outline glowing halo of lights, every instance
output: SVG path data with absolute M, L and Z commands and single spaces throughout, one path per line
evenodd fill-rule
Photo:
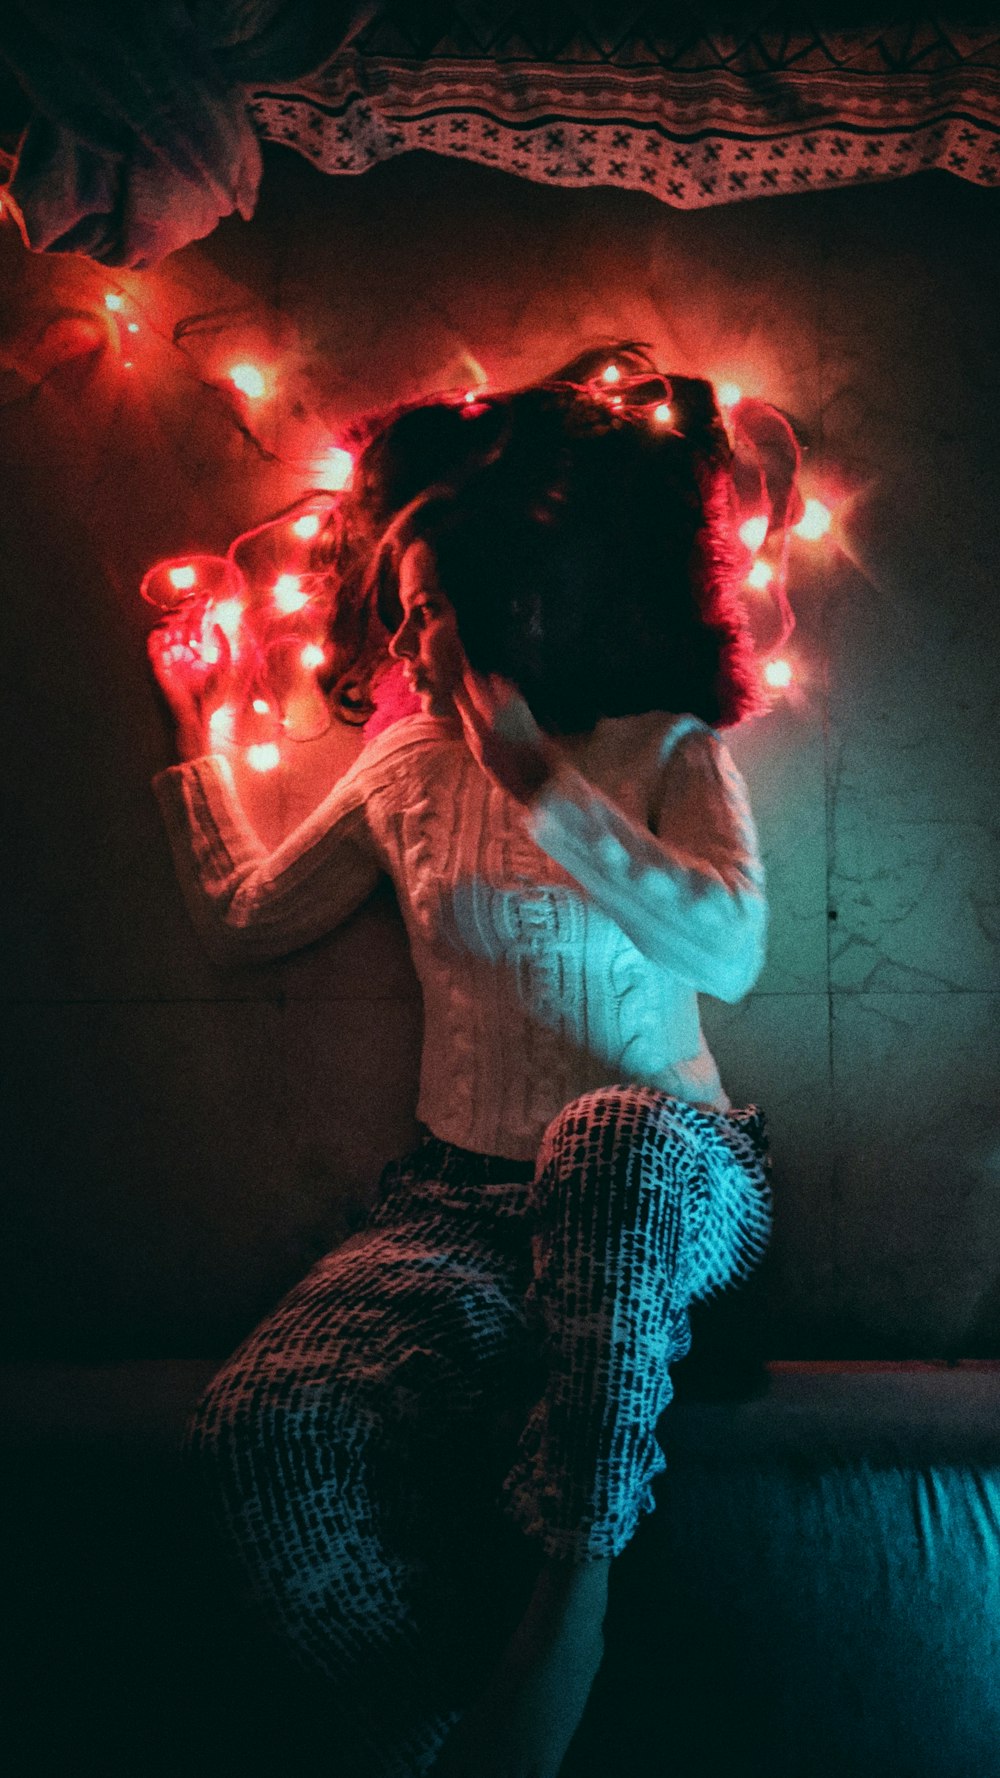
M 824 503 L 815 498 L 808 498 L 805 502 L 804 514 L 792 528 L 794 534 L 807 541 L 817 541 L 829 532 L 832 522 L 832 513 Z
M 767 562 L 758 559 L 753 565 L 746 577 L 745 584 L 756 591 L 767 590 L 774 578 L 774 571 Z
M 739 528 L 739 537 L 744 544 L 752 553 L 756 553 L 764 544 L 769 528 L 769 520 L 767 514 L 757 514 L 742 523 Z
M 309 603 L 310 593 L 304 590 L 302 584 L 302 576 L 290 573 L 282 573 L 275 581 L 272 594 L 274 605 L 283 615 L 291 615 L 301 610 Z
M 315 466 L 317 485 L 332 492 L 342 491 L 350 485 L 354 464 L 353 456 L 346 450 L 336 445 L 329 445 Z
M 157 562 L 144 576 L 140 585 L 140 593 L 144 601 L 163 612 L 173 612 L 188 601 L 201 600 L 229 600 L 245 594 L 245 582 L 237 565 L 228 557 L 194 553 Z
M 242 393 L 250 399 L 258 399 L 266 393 L 266 380 L 259 367 L 250 362 L 241 362 L 231 368 L 227 373 L 229 381 Z
M 158 562 L 144 575 L 141 597 L 163 615 L 161 658 L 196 685 L 206 687 L 218 706 L 206 720 L 210 739 L 257 772 L 273 771 L 294 752 L 285 742 L 308 742 L 329 730 L 334 714 L 322 682 L 336 662 L 331 639 L 337 584 L 326 563 L 331 552 L 312 546 L 335 520 L 341 496 L 351 485 L 355 460 L 326 422 L 313 415 L 315 430 L 300 457 L 279 460 L 298 475 L 299 493 L 282 511 L 236 537 L 224 556 L 194 553 Z M 770 692 L 801 699 L 797 669 L 781 654 L 796 623 L 786 592 L 792 536 L 810 546 L 829 533 L 834 515 L 820 497 L 804 499 L 800 490 L 801 446 L 790 420 L 763 398 L 745 396 L 736 381 L 711 382 L 734 455 L 732 525 L 739 540 L 732 557 L 753 631 L 757 672 Z M 585 388 L 622 422 L 684 434 L 699 412 L 685 391 L 686 378 L 661 374 L 645 348 L 615 348 L 610 341 L 589 358 Z M 247 432 L 252 402 L 281 388 L 265 346 L 261 365 L 223 360 L 225 378 L 247 401 L 228 404 L 232 420 Z M 484 411 L 491 399 L 484 375 L 470 358 L 463 383 L 453 382 L 440 394 L 470 418 Z M 107 292 L 119 339 L 138 329 L 133 301 Z M 756 387 L 753 365 L 746 379 Z
M 279 746 L 275 742 L 253 743 L 245 749 L 243 756 L 248 767 L 255 772 L 262 774 L 276 769 L 281 764 L 281 754 Z
M 265 650 L 261 678 L 274 702 L 283 734 L 291 741 L 304 742 L 318 738 L 327 732 L 332 723 L 332 714 L 328 700 L 318 682 L 317 671 L 325 663 L 326 655 L 318 634 L 308 635 L 290 633 L 273 639 Z

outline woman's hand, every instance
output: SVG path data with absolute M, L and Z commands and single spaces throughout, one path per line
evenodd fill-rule
M 181 614 L 174 614 L 151 630 L 147 638 L 147 652 L 158 687 L 176 726 L 177 749 L 182 758 L 194 758 L 212 750 L 208 722 L 212 710 L 221 702 L 223 689 L 228 683 L 231 666 L 231 653 L 228 638 L 218 625 L 211 630 L 211 642 L 206 646 L 202 639 L 202 625 Z
M 481 675 L 466 662 L 461 680 L 451 693 L 461 719 L 469 747 L 483 770 L 524 805 L 529 805 L 558 764 L 559 750 L 555 743 L 540 729 L 522 695 L 511 682 L 498 675 Z

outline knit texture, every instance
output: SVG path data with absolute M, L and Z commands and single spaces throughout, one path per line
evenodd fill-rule
M 602 721 L 592 733 L 561 742 L 563 762 L 527 810 L 485 774 L 473 758 L 457 721 L 420 715 L 407 717 L 374 738 L 320 806 L 272 853 L 264 849 L 240 808 L 226 759 L 214 755 L 167 770 L 154 781 L 190 912 L 217 961 L 276 958 L 325 935 L 349 916 L 388 874 L 394 883 L 423 993 L 424 1027 L 418 1118 L 438 1137 L 475 1152 L 531 1161 L 550 1119 L 573 1098 L 613 1082 L 651 1086 L 716 1112 L 731 1107 L 700 1026 L 698 992 L 735 1002 L 751 989 L 764 963 L 767 925 L 765 877 L 745 785 L 722 741 L 700 720 L 658 713 Z

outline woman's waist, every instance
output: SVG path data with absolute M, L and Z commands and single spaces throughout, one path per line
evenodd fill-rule
M 443 1215 L 451 1213 L 485 1222 L 523 1221 L 529 1212 L 535 1168 L 534 1159 L 516 1159 L 471 1149 L 436 1135 L 425 1124 L 416 1147 L 383 1169 L 369 1227 L 392 1222 L 401 1214 L 409 1217 L 427 1210 Z

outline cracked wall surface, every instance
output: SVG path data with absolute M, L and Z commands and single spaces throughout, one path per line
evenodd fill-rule
M 323 178 L 296 156 L 270 149 L 260 210 L 127 282 L 145 329 L 129 380 L 107 342 L 86 354 L 73 334 L 99 313 L 108 275 L 87 262 L 28 257 L 10 225 L 0 227 L 3 652 L 5 663 L 5 1138 L 9 1232 L 2 1258 L 10 1350 L 31 1355 L 223 1354 L 365 1207 L 383 1163 L 412 1139 L 420 1000 L 391 896 L 385 893 L 328 941 L 282 964 L 221 974 L 202 955 L 179 900 L 148 780 L 170 755 L 145 665 L 140 576 L 155 559 L 195 547 L 212 551 L 295 496 L 315 414 L 334 427 L 364 409 L 482 372 L 497 385 L 542 373 L 597 336 L 649 340 L 667 369 L 737 380 L 785 410 L 805 443 L 804 486 L 836 504 L 835 541 L 792 551 L 796 691 L 767 718 L 726 737 L 752 791 L 774 907 L 768 965 L 739 1007 L 703 1000 L 704 1023 L 731 1097 L 769 1111 L 778 1215 L 773 1253 L 743 1305 L 719 1305 L 734 1339 L 753 1326 L 773 1357 L 992 1356 L 1000 1339 L 1000 989 L 997 528 L 1000 198 L 944 175 L 683 213 L 622 190 L 563 191 L 415 153 L 355 178 Z M 221 360 L 235 347 L 276 356 L 286 394 L 248 437 L 216 383 Z M 340 734 L 311 753 L 303 801 L 348 762 L 357 737 Z

